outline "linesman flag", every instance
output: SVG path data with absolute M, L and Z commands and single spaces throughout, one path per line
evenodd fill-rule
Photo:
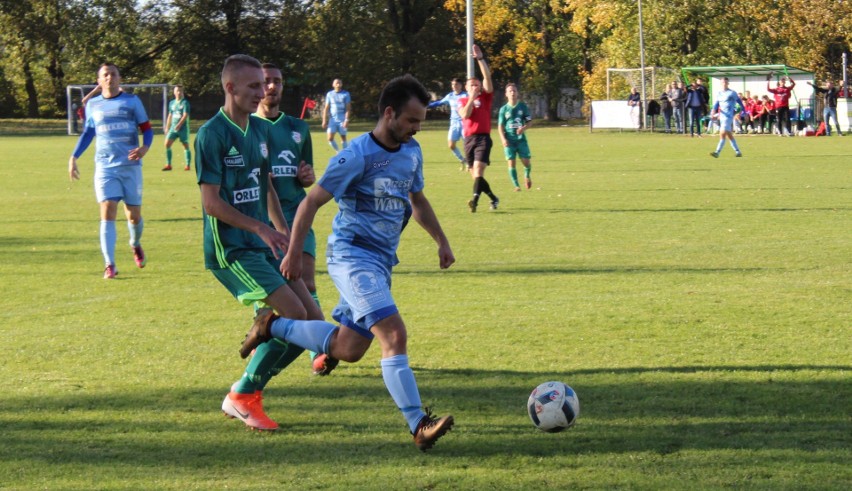
M 317 104 L 317 102 L 311 99 L 306 97 L 304 101 L 302 112 L 300 118 L 300 119 L 304 119 L 304 117 L 306 110 L 310 110 L 316 108 Z

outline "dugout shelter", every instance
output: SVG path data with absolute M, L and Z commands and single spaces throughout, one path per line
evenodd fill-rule
M 790 105 L 792 118 L 815 126 L 817 116 L 815 92 L 809 83 L 815 83 L 814 72 L 781 64 L 773 65 L 696 66 L 683 67 L 681 71 L 684 82 L 688 84 L 695 78 L 701 78 L 707 81 L 706 85 L 710 94 L 709 106 L 714 105 L 716 93 L 721 89 L 723 76 L 729 78 L 729 88 L 739 93 L 749 91 L 752 96 L 756 95 L 760 96 L 767 95 L 773 99 L 773 94 L 767 92 L 767 75 L 772 75 L 771 87 L 775 87 L 778 78 L 783 76 L 795 81 L 796 85 L 791 94 Z

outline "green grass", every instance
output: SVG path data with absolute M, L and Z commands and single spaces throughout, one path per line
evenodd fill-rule
M 343 365 L 330 378 L 311 377 L 306 357 L 271 382 L 266 392 L 266 409 L 284 428 L 274 435 L 249 432 L 219 413 L 220 400 L 245 367 L 236 352 L 251 317 L 203 268 L 199 193 L 192 172 L 162 173 L 161 134 L 145 163 L 144 244 L 150 259 L 144 271 L 133 267 L 125 226 L 119 226 L 118 279 L 103 281 L 97 215 L 92 188 L 92 148 L 81 158 L 82 181 L 69 184 L 65 167 L 75 139 L 61 136 L 0 137 L 0 320 L 0 375 L 7 389 L 0 405 L 0 488 L 21 489 L 693 489 L 849 489 L 852 480 L 852 173 L 849 161 L 851 138 L 739 137 L 745 158 L 736 159 L 728 146 L 718 160 L 709 157 L 717 139 L 589 132 L 581 128 L 540 127 L 531 131 L 534 190 L 512 193 L 498 147 L 487 177 L 502 200 L 499 212 L 470 214 L 465 206 L 472 185 L 445 147 L 444 124 L 419 134 L 426 159 L 427 192 L 453 245 L 458 263 L 440 272 L 433 242 L 415 225 L 405 231 L 394 281 L 395 295 L 410 332 L 409 352 L 425 404 L 455 415 L 457 427 L 425 455 L 417 451 L 381 380 L 377 346 L 359 364 Z M 549 379 L 563 380 L 578 392 L 583 410 L 575 429 L 555 435 L 535 431 L 524 410 L 531 388 Z M 319 260 L 319 292 L 327 314 L 338 297 Z M 321 133 L 313 135 L 320 170 L 332 154 Z M 329 205 L 318 216 L 317 236 L 326 237 L 333 211 Z

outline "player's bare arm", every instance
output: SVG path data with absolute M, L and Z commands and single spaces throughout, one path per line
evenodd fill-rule
M 258 235 L 271 250 L 276 259 L 281 257 L 279 251 L 286 252 L 289 244 L 289 238 L 284 234 L 275 230 L 268 225 L 245 215 L 222 199 L 219 195 L 220 185 L 201 183 L 200 187 L 202 196 L 202 204 L 206 213 L 230 225 Z
M 72 155 L 69 159 L 68 167 L 69 173 L 69 177 L 71 181 L 79 180 L 80 176 L 79 170 L 77 166 L 77 158 Z
M 294 219 L 290 237 L 290 248 L 281 264 L 280 271 L 287 280 L 295 280 L 301 278 L 302 266 L 302 252 L 305 240 L 312 225 L 317 212 L 320 208 L 331 200 L 334 196 L 320 186 L 314 186 L 300 204 L 298 208 Z
M 412 207 L 412 216 L 417 222 L 435 241 L 438 245 L 439 264 L 441 269 L 447 269 L 456 261 L 447 238 L 442 229 L 435 213 L 430 203 L 423 192 L 420 191 L 416 193 L 409 193 L 409 197 Z
M 483 79 L 483 89 L 485 93 L 493 93 L 493 83 L 490 68 L 487 62 L 484 58 L 484 55 L 479 46 L 473 44 L 472 51 L 473 57 L 477 60 Z
M 268 214 L 276 230 L 290 237 L 290 231 L 283 213 L 278 195 L 274 188 L 272 175 L 268 175 L 268 190 L 267 192 Z

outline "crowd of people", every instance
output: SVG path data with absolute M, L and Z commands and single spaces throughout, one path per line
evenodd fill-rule
M 733 134 L 773 134 L 781 136 L 794 136 L 796 132 L 791 111 L 790 101 L 796 84 L 792 78 L 780 77 L 773 88 L 771 81 L 773 75 L 767 75 L 766 94 L 753 94 L 748 90 L 737 93 L 741 102 L 734 107 Z M 706 111 L 710 100 L 708 91 L 701 78 L 697 78 L 688 85 L 681 81 L 671 81 L 659 97 L 659 114 L 663 117 L 665 133 L 686 134 L 702 137 L 702 130 L 706 133 L 719 130 L 717 119 Z M 822 89 L 814 85 L 814 90 L 823 97 L 824 106 L 823 119 L 826 135 L 831 136 L 830 124 L 833 120 L 838 135 L 842 135 L 837 117 L 837 99 L 844 96 L 843 88 L 839 89 L 829 80 Z M 801 119 L 801 115 L 796 114 L 797 119 Z

